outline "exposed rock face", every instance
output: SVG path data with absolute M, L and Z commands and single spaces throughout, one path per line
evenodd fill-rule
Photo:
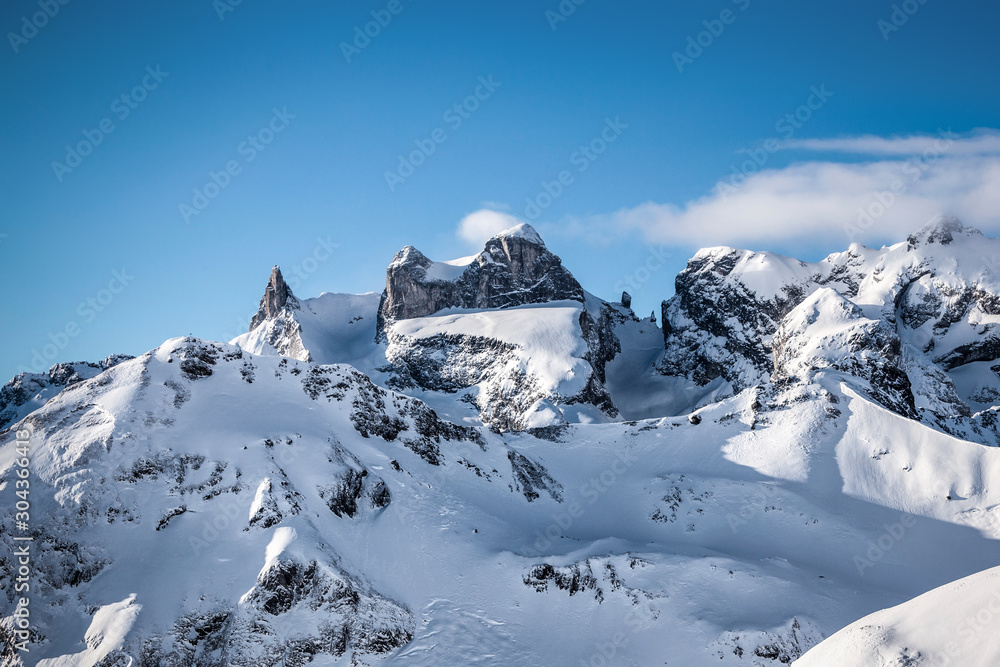
M 330 660 L 347 655 L 358 665 L 363 656 L 385 654 L 412 639 L 414 624 L 409 610 L 372 590 L 334 564 L 283 556 L 266 566 L 260 573 L 254 587 L 234 607 L 218 603 L 211 609 L 181 617 L 165 635 L 149 637 L 130 651 L 139 657 L 142 665 L 201 665 L 205 666 L 275 664 L 304 665 L 316 659 Z
M 250 331 L 252 331 L 267 319 L 277 317 L 280 312 L 287 307 L 294 309 L 298 307 L 298 302 L 285 282 L 278 266 L 274 266 L 264 293 L 260 302 L 260 308 L 251 320 Z
M 837 370 L 863 381 L 864 388 L 874 399 L 898 413 L 914 419 L 917 415 L 908 377 L 901 367 L 901 343 L 894 326 L 885 321 L 865 318 L 862 309 L 831 289 L 825 288 L 817 291 L 785 317 L 773 338 L 774 366 L 773 381 L 779 385 L 797 381 L 807 381 L 817 373 L 829 369 Z
M 47 373 L 18 373 L 0 389 L 0 431 L 19 420 L 42 405 L 50 398 L 65 388 L 94 377 L 111 367 L 133 358 L 131 355 L 111 355 L 98 363 L 86 362 L 59 363 L 52 366 Z
M 609 304 L 601 302 L 599 314 L 595 317 L 585 309 L 580 316 L 580 327 L 588 349 L 583 358 L 591 365 L 593 371 L 583 392 L 579 395 L 570 399 L 569 403 L 582 402 L 593 404 L 612 417 L 617 417 L 619 413 L 606 388 L 606 367 L 622 350 L 620 341 L 615 332 L 616 326 L 630 320 L 635 321 L 634 316 L 624 314 Z
M 281 356 L 286 356 L 303 361 L 312 361 L 312 356 L 303 342 L 301 324 L 296 315 L 301 305 L 284 280 L 279 267 L 274 265 L 258 311 L 252 318 L 248 331 L 253 332 L 262 325 L 267 324 L 267 328 L 261 330 L 264 343 L 272 348 Z
M 557 502 L 562 502 L 562 496 L 563 488 L 557 481 L 552 478 L 542 465 L 529 459 L 522 454 L 513 450 L 508 450 L 508 458 L 511 464 L 514 482 L 512 486 L 523 494 L 528 502 L 532 502 L 540 497 L 539 490 L 545 490 Z
M 383 332 L 386 321 L 426 316 L 445 308 L 504 308 L 512 306 L 561 300 L 584 301 L 583 288 L 562 264 L 560 258 L 548 250 L 536 232 L 528 224 L 521 224 L 490 239 L 482 252 L 477 255 L 461 271 L 461 265 L 433 262 L 412 246 L 407 246 L 397 253 L 387 270 L 386 286 L 379 311 L 379 333 Z
M 476 401 L 484 423 L 497 431 L 520 430 L 538 425 L 532 415 L 544 404 L 592 404 L 610 418 L 619 415 L 605 387 L 605 365 L 622 349 L 613 328 L 627 316 L 604 302 L 586 296 L 581 286 L 529 225 L 523 223 L 490 239 L 481 254 L 451 263 L 435 263 L 410 245 L 399 252 L 387 269 L 387 287 L 381 299 L 377 339 L 388 342 L 386 356 L 394 375 L 392 386 L 454 392 L 476 386 L 480 388 Z M 419 337 L 403 335 L 391 326 L 398 321 L 426 317 L 446 308 L 501 309 L 559 301 L 575 301 L 584 305 L 577 323 L 586 349 L 576 352 L 576 358 L 588 362 L 584 387 L 561 392 L 532 374 L 525 349 L 494 337 L 459 332 Z
M 766 339 L 773 334 L 783 317 L 817 287 L 812 270 L 804 263 L 774 255 L 730 248 L 714 248 L 699 251 L 675 279 L 675 296 L 662 304 L 662 319 L 666 351 L 659 367 L 664 374 L 685 376 L 704 386 L 720 376 L 732 383 L 735 392 L 767 381 L 773 366 L 771 351 Z M 742 278 L 754 267 L 765 267 L 779 281 L 760 292 Z
M 641 571 L 651 566 L 650 562 L 627 553 L 620 555 L 598 556 L 564 565 L 555 565 L 548 563 L 541 563 L 533 566 L 522 578 L 523 584 L 539 593 L 566 591 L 569 596 L 591 594 L 597 602 L 602 603 L 612 596 L 620 596 L 627 599 L 633 606 L 663 597 L 662 593 L 654 593 L 629 585 L 623 577 Z
M 576 412 L 581 407 L 594 406 L 606 417 L 618 417 L 618 411 L 606 388 L 605 366 L 622 350 L 614 328 L 628 317 L 612 305 L 601 302 L 596 317 L 586 309 L 565 307 L 504 311 L 532 316 L 532 323 L 520 322 L 524 327 L 533 326 L 534 338 L 549 336 L 572 340 L 573 349 L 566 349 L 558 356 L 560 363 L 551 362 L 553 350 L 536 349 L 515 340 L 502 340 L 517 323 L 508 324 L 507 332 L 494 332 L 492 336 L 442 332 L 431 335 L 412 335 L 399 322 L 388 329 L 386 355 L 389 364 L 383 370 L 391 371 L 390 386 L 402 390 L 416 388 L 453 393 L 471 388 L 470 401 L 479 409 L 481 421 L 495 431 L 516 431 L 562 423 L 564 411 Z M 555 316 L 557 310 L 568 311 L 573 315 L 564 319 Z
M 376 436 L 388 442 L 398 441 L 431 465 L 441 465 L 443 461 L 439 445 L 443 441 L 465 441 L 483 445 L 482 437 L 476 429 L 457 425 L 440 419 L 435 412 L 418 400 L 390 392 L 376 385 L 365 375 L 349 367 L 331 366 L 313 366 L 302 378 L 303 391 L 313 400 L 325 399 L 329 402 L 350 400 L 352 406 L 351 421 L 355 429 L 365 438 Z M 375 492 L 373 498 L 383 495 Z
M 696 254 L 676 279 L 676 295 L 662 305 L 665 352 L 657 368 L 666 375 L 683 376 L 703 385 L 721 377 L 730 383 L 734 392 L 756 385 L 810 375 L 810 369 L 790 370 L 789 346 L 796 339 L 782 323 L 793 310 L 823 288 L 829 288 L 853 308 L 864 308 L 850 317 L 855 323 L 845 348 L 854 360 L 814 357 L 815 369 L 828 365 L 873 383 L 875 398 L 898 412 L 965 438 L 995 444 L 995 414 L 974 414 L 958 393 L 950 373 L 974 362 L 993 362 L 1000 357 L 1000 283 L 993 276 L 1000 253 L 1000 245 L 954 219 L 945 217 L 929 224 L 902 243 L 876 250 L 857 245 L 812 264 L 772 254 L 725 248 L 705 249 Z

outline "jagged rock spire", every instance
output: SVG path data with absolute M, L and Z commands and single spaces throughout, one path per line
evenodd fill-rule
M 285 306 L 294 308 L 298 306 L 298 302 L 283 278 L 279 266 L 275 265 L 272 269 L 269 281 L 260 302 L 260 308 L 251 321 L 249 330 L 252 331 L 264 321 L 277 315 Z

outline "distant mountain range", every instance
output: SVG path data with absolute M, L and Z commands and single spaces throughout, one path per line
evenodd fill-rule
M 382 293 L 294 295 L 275 266 L 248 332 L 227 343 L 177 337 L 139 357 L 56 365 L 46 374 L 19 374 L 0 390 L 0 499 L 11 520 L 0 523 L 0 563 L 15 573 L 18 549 L 30 543 L 30 591 L 5 578 L 0 657 L 9 665 L 692 665 L 954 665 L 1000 665 L 1000 649 L 987 625 L 968 621 L 999 595 L 1000 475 L 1000 282 L 994 264 L 1000 242 L 944 217 L 889 248 L 852 247 L 816 263 L 726 247 L 703 249 L 690 259 L 658 317 L 637 317 L 626 294 L 613 303 L 590 294 L 527 223 L 503 231 L 473 257 L 435 262 L 408 245 L 390 261 Z M 30 470 L 30 520 L 25 528 L 13 522 L 19 500 L 16 470 Z

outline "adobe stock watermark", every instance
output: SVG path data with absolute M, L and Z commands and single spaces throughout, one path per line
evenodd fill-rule
M 27 44 L 60 12 L 62 6 L 69 4 L 70 0 L 39 0 L 37 6 L 41 9 L 30 16 L 22 16 L 20 29 L 17 33 L 10 31 L 7 36 L 14 53 L 18 54 L 22 46 Z
M 604 153 L 611 144 L 615 142 L 629 125 L 621 122 L 619 115 L 613 119 L 606 117 L 604 126 L 598 135 L 588 142 L 579 146 L 570 156 L 569 163 L 576 167 L 577 173 L 584 173 L 598 157 Z M 575 178 L 569 169 L 562 169 L 553 181 L 540 181 L 541 190 L 533 197 L 526 198 L 523 218 L 530 220 L 535 220 L 563 194 L 566 188 L 575 183 Z
M 243 0 L 213 0 L 212 5 L 221 23 L 225 20 L 227 14 L 235 11 L 237 7 L 242 4 Z
M 914 526 L 916 522 L 915 516 L 908 514 L 902 514 L 897 522 L 883 525 L 883 533 L 873 542 L 869 542 L 869 547 L 863 555 L 854 555 L 853 560 L 860 576 L 864 576 L 866 570 L 872 568 L 903 539 L 908 529 Z
M 704 54 L 705 50 L 711 47 L 724 32 L 727 26 L 734 23 L 739 15 L 730 8 L 721 10 L 717 18 L 704 20 L 702 23 L 705 29 L 692 36 L 687 36 L 687 45 L 683 52 L 677 51 L 672 52 L 672 59 L 679 73 L 683 73 L 686 66 L 690 65 Z M 752 0 L 730 0 L 741 12 L 749 8 Z
M 274 140 L 276 136 L 285 130 L 296 115 L 289 112 L 286 106 L 281 109 L 273 108 L 271 117 L 267 123 L 256 132 L 250 135 L 236 147 L 236 153 L 244 160 L 230 159 L 220 171 L 209 170 L 208 179 L 202 186 L 193 188 L 190 202 L 179 203 L 179 213 L 186 224 L 190 223 L 192 218 L 201 214 L 231 183 L 233 178 L 241 173 L 244 165 L 253 162 Z
M 370 12 L 372 19 L 363 25 L 355 25 L 353 38 L 350 43 L 342 41 L 339 46 L 346 61 L 349 65 L 354 56 L 360 55 L 362 51 L 370 45 L 373 39 L 377 38 L 382 32 L 382 30 L 388 27 L 395 17 L 402 13 L 405 8 L 402 0 L 389 0 L 384 9 L 374 10 Z
M 525 556 L 538 556 L 548 554 L 551 546 L 585 514 L 586 508 L 597 503 L 608 490 L 620 481 L 625 474 L 639 459 L 628 451 L 617 450 L 615 454 L 615 460 L 603 471 L 580 486 L 577 494 L 579 498 L 568 503 L 564 509 L 551 513 L 552 522 L 543 529 L 536 529 L 536 539 L 532 546 L 533 550 L 526 550 Z
M 224 334 L 224 336 L 220 341 L 229 343 L 228 342 L 248 332 L 250 328 L 252 320 L 252 316 L 239 316 L 234 320 L 233 327 L 229 335 Z
M 435 153 L 439 145 L 444 144 L 449 138 L 448 131 L 443 127 L 436 127 L 426 138 L 414 140 L 416 148 L 405 155 L 399 154 L 396 170 L 384 172 L 384 177 L 390 192 L 395 192 L 396 187 L 404 182 Z M 485 77 L 480 76 L 473 92 L 461 101 L 454 104 L 444 111 L 441 117 L 453 133 L 461 128 L 464 122 L 479 109 L 482 103 L 489 99 L 503 82 L 495 81 L 492 74 Z
M 61 183 L 66 175 L 72 172 L 82 164 L 84 159 L 93 153 L 94 149 L 102 143 L 113 132 L 117 129 L 115 122 L 111 116 L 106 116 L 99 121 L 93 129 L 82 129 L 83 138 L 74 145 L 65 145 L 66 153 L 63 162 L 53 161 L 51 165 L 57 180 Z M 151 65 L 145 68 L 146 73 L 138 84 L 130 90 L 116 97 L 110 106 L 111 113 L 120 121 L 126 120 L 131 114 L 170 74 L 161 70 L 161 66 L 157 65 L 154 69 Z
M 964 650 L 977 645 L 983 637 L 990 636 L 995 632 L 996 622 L 1000 615 L 1000 588 L 995 579 L 991 582 L 994 587 L 993 593 L 983 606 L 967 615 L 957 626 L 957 634 L 960 641 L 952 640 L 945 647 L 944 661 L 940 663 L 942 666 L 951 665 L 953 660 L 960 657 L 968 658 L 972 656 L 963 656 Z M 955 664 L 961 665 L 970 664 L 969 660 L 964 660 Z
M 560 23 L 567 21 L 575 12 L 578 7 L 586 2 L 586 0 L 562 0 L 555 10 L 546 10 L 544 15 L 549 24 L 552 31 L 555 31 Z
M 105 286 L 93 295 L 81 301 L 75 311 L 78 317 L 67 321 L 65 325 L 58 330 L 49 334 L 47 343 L 43 344 L 41 349 L 31 349 L 32 357 L 30 367 L 22 365 L 18 367 L 19 372 L 43 373 L 55 362 L 62 351 L 69 345 L 70 341 L 81 333 L 83 326 L 92 322 L 131 284 L 135 277 L 123 269 L 112 271 L 112 277 Z
M 888 19 L 879 19 L 876 24 L 885 41 L 889 40 L 891 34 L 900 30 L 902 26 L 906 24 L 912 16 L 916 14 L 923 5 L 926 4 L 927 0 L 905 0 L 901 3 L 892 5 L 890 14 Z
M 330 259 L 340 244 L 333 243 L 329 235 L 325 238 L 317 237 L 312 251 L 301 260 L 291 266 L 290 272 L 284 274 L 285 280 L 293 292 L 299 288 L 311 275 L 317 271 L 320 265 Z
M 666 260 L 672 256 L 664 246 L 659 245 L 650 247 L 648 255 L 643 263 L 636 267 L 631 273 L 624 276 L 613 286 L 615 292 L 628 290 L 633 293 L 639 290 L 651 279 L 653 275 L 665 266 Z
M 202 520 L 202 529 L 198 535 L 189 537 L 189 545 L 194 556 L 198 556 L 202 551 L 206 549 L 213 543 L 218 540 L 221 535 L 240 521 L 239 517 L 248 510 L 233 498 L 227 496 L 225 501 L 215 507 L 212 516 Z
M 902 176 L 893 180 L 888 189 L 874 192 L 868 205 L 858 208 L 855 224 L 845 225 L 845 231 L 851 243 L 856 241 L 863 232 L 869 229 L 916 183 L 951 149 L 959 135 L 950 130 L 938 129 L 939 138 L 934 141 L 932 145 L 921 153 L 910 157 L 901 168 Z
M 782 141 L 789 141 L 835 94 L 827 89 L 825 84 L 810 86 L 810 93 L 804 102 L 793 111 L 785 114 L 776 121 L 774 128 L 777 136 L 766 139 L 761 147 L 741 150 L 748 156 L 738 165 L 731 165 L 731 173 L 727 179 L 717 184 L 716 191 L 724 200 L 734 193 L 751 177 L 766 165 L 771 155 L 782 149 Z
M 32 434 L 29 426 L 15 432 L 14 486 L 16 498 L 14 520 L 10 531 L 15 546 L 10 555 L 11 578 L 13 582 L 13 592 L 17 594 L 15 610 L 12 615 L 16 650 L 25 653 L 30 652 L 28 645 L 31 632 L 30 609 L 30 598 L 26 596 L 31 591 L 32 569 L 32 559 L 31 546 L 33 539 L 31 532 L 31 475 L 30 471 L 31 459 L 30 443 Z
M 645 627 L 652 621 L 657 619 L 658 615 L 644 606 L 640 605 L 628 611 L 623 620 L 630 631 L 630 635 L 620 630 L 614 633 L 607 642 L 595 642 L 594 651 L 587 659 L 581 659 L 579 663 L 580 667 L 608 667 L 612 665 L 625 664 L 616 659 L 620 650 L 624 649 L 631 640 L 631 636 L 638 632 Z

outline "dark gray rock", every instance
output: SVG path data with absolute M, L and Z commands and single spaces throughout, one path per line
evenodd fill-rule
M 298 301 L 284 280 L 279 267 L 275 265 L 272 270 L 265 292 L 261 299 L 259 311 L 252 317 L 249 330 L 252 331 L 266 320 L 277 317 L 280 312 L 287 307 L 293 309 L 298 308 Z
M 397 253 L 387 269 L 386 287 L 380 304 L 378 330 L 380 338 L 387 321 L 426 316 L 448 307 L 492 309 L 562 300 L 584 301 L 583 288 L 562 264 L 560 258 L 548 250 L 539 236 L 529 225 L 523 224 L 489 239 L 484 248 L 456 279 L 443 279 L 427 272 L 435 264 L 412 246 L 407 246 Z
M 512 469 L 514 483 L 512 489 L 522 492 L 528 502 L 532 502 L 540 497 L 539 491 L 544 490 L 557 502 L 562 502 L 562 494 L 563 488 L 546 470 L 542 465 L 513 450 L 508 450 L 508 456 Z

